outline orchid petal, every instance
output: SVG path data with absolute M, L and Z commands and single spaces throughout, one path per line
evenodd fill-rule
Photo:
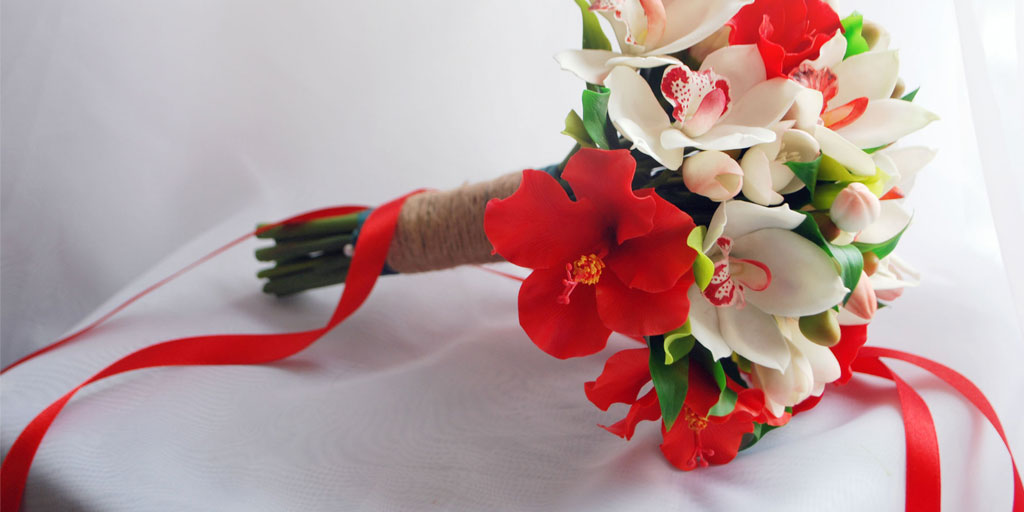
M 890 240 L 904 230 L 910 223 L 912 216 L 912 211 L 899 200 L 889 200 L 881 202 L 881 211 L 877 220 L 858 234 L 857 241 L 870 244 L 881 243 Z
M 838 80 L 838 93 L 829 103 L 829 108 L 834 108 L 845 104 L 857 98 L 865 97 L 870 100 L 889 99 L 898 81 L 899 67 L 899 59 L 897 50 L 863 53 L 848 58 L 833 68 Z
M 937 115 L 912 102 L 896 99 L 872 100 L 861 117 L 849 125 L 841 129 L 837 133 L 850 142 L 860 148 L 872 148 L 882 146 L 893 142 L 928 125 L 932 122 L 939 119 Z
M 795 127 L 800 130 L 812 132 L 818 124 L 824 102 L 824 95 L 819 91 L 807 88 L 802 88 L 794 97 L 793 104 L 785 118 L 795 121 Z
M 725 77 L 729 82 L 731 96 L 738 98 L 747 93 L 753 86 L 766 80 L 766 76 L 760 54 L 755 44 L 727 46 L 709 54 L 701 64 L 700 71 L 710 70 L 721 76 Z
M 790 325 L 790 334 L 788 338 L 792 349 L 806 359 L 812 372 L 814 382 L 820 384 L 829 383 L 841 378 L 841 369 L 836 357 L 829 348 L 817 344 L 805 337 L 798 327 L 798 320 L 794 318 L 785 319 Z
M 877 173 L 877 169 L 871 157 L 861 149 L 862 146 L 856 145 L 839 134 L 823 126 L 817 126 L 814 135 L 821 146 L 822 153 L 834 159 L 848 169 L 852 174 L 860 176 L 873 176 Z
M 844 34 L 840 31 L 820 48 L 819 58 L 809 62 L 815 69 L 830 68 L 834 68 L 843 61 L 847 48 L 848 43 Z
M 570 71 L 578 77 L 589 83 L 602 84 L 613 66 L 608 61 L 621 55 L 613 51 L 594 49 L 584 49 L 582 50 L 566 50 L 558 53 L 554 57 L 563 70 Z
M 699 137 L 694 137 L 692 146 L 700 149 L 726 151 L 726 150 L 747 148 L 757 144 L 771 142 L 776 139 L 776 134 L 771 130 L 766 128 L 719 123 Z M 666 147 L 670 147 L 682 140 L 670 135 L 666 139 L 666 134 L 662 133 L 662 142 Z
M 645 53 L 649 55 L 656 54 L 671 54 L 689 48 L 714 33 L 736 14 L 742 7 L 753 2 L 753 0 L 707 0 L 703 1 L 683 0 L 664 0 L 666 20 L 665 30 L 661 40 L 667 44 Z
M 769 314 L 749 304 L 745 307 L 718 307 L 718 318 L 722 336 L 732 350 L 754 363 L 781 371 L 790 365 L 791 355 L 788 345 L 773 317 Z
M 768 229 L 781 230 L 793 230 L 807 218 L 802 214 L 792 211 L 787 204 L 770 208 L 743 201 L 728 201 L 718 208 L 723 211 L 725 223 L 721 235 L 736 240 L 749 234 Z M 758 259 L 756 256 L 739 256 Z M 709 226 L 709 239 L 711 230 Z
M 789 317 L 809 316 L 826 310 L 841 302 L 848 291 L 844 286 L 830 257 L 818 246 L 794 232 L 781 229 L 762 229 L 734 239 L 731 256 L 756 260 L 766 265 L 771 271 L 772 281 L 765 291 L 746 290 L 746 301 L 770 314 Z
M 780 77 L 765 81 L 756 85 L 735 101 L 727 115 L 722 119 L 721 124 L 754 127 L 763 127 L 774 126 L 790 109 L 799 92 L 806 89 L 792 80 Z
M 917 173 L 924 167 L 933 160 L 936 155 L 936 151 L 932 149 L 920 146 L 885 150 L 879 153 L 890 157 L 899 173 L 900 179 L 897 184 L 905 194 L 909 194 L 913 189 Z
M 743 185 L 742 192 L 747 199 L 762 206 L 768 206 L 781 203 L 784 198 L 774 190 L 771 168 L 771 162 L 760 146 L 755 146 L 745 153 L 741 163 L 743 170 Z
M 645 80 L 629 67 L 616 66 L 606 79 L 606 84 L 611 90 L 608 107 L 609 116 L 616 128 L 642 152 L 651 156 L 670 169 L 678 169 L 683 159 L 683 148 L 667 148 L 662 145 L 661 133 L 672 128 L 669 119 Z
M 691 286 L 688 292 L 690 307 L 688 319 L 692 333 L 699 343 L 709 350 L 715 360 L 730 357 L 733 351 L 725 341 L 720 331 L 718 317 L 718 309 L 706 299 L 698 286 Z

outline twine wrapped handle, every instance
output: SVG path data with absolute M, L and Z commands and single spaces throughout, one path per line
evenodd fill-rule
M 519 186 L 522 174 L 518 172 L 504 175 L 491 181 L 464 185 L 453 190 L 421 193 L 407 200 L 400 213 L 397 228 L 388 253 L 387 263 L 393 269 L 401 273 L 422 272 L 445 269 L 467 264 L 478 264 L 503 261 L 501 257 L 492 253 L 493 249 L 484 232 L 484 216 L 486 203 L 493 198 L 503 199 L 513 194 Z

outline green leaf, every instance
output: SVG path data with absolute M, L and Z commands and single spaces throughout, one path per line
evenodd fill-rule
M 726 416 L 730 414 L 734 411 L 738 397 L 737 393 L 730 388 L 723 389 L 718 402 L 709 410 L 709 416 Z
M 726 372 L 721 362 L 714 359 L 710 351 L 700 345 L 691 352 L 691 360 L 696 360 L 700 364 L 712 375 L 720 391 L 720 396 L 718 402 L 713 406 L 709 412 L 709 416 L 724 416 L 730 414 L 736 406 L 737 394 L 727 387 L 727 379 Z
M 812 162 L 785 162 L 790 169 L 805 185 L 813 198 L 820 168 L 822 157 L 820 156 Z
M 599 19 L 590 9 L 590 4 L 585 0 L 574 0 L 581 11 L 583 25 L 582 38 L 582 49 L 590 49 L 611 50 L 611 45 L 600 25 Z
M 764 435 L 778 427 L 760 423 L 755 423 L 753 433 L 744 434 L 739 450 L 741 451 L 750 448 L 760 440 Z
M 596 147 L 593 141 L 585 129 L 584 122 L 574 110 L 571 110 L 565 119 L 565 128 L 561 133 L 572 138 L 582 147 L 592 148 Z
M 912 102 L 913 102 L 916 97 L 916 96 L 920 90 L 919 86 L 918 88 L 911 92 L 903 96 L 901 99 L 905 101 Z
M 830 243 L 821 233 L 817 224 L 808 212 L 799 212 L 805 215 L 805 220 L 793 231 L 811 241 L 820 247 L 837 262 L 840 268 L 840 276 L 845 287 L 852 291 L 844 299 L 843 304 L 847 301 L 858 283 L 863 271 L 863 256 L 860 249 L 852 245 L 838 246 Z
M 664 335 L 664 340 L 665 364 L 670 365 L 677 361 L 686 357 L 695 345 L 696 339 L 692 336 L 689 321 L 681 327 L 669 332 Z
M 891 144 L 887 144 L 885 145 L 879 146 L 872 148 L 864 149 L 863 151 L 867 154 L 872 154 L 887 147 Z
M 863 16 L 856 12 L 841 21 L 844 31 L 844 35 L 847 40 L 847 49 L 844 56 L 844 60 L 856 55 L 869 51 L 869 46 L 862 34 L 863 26 Z
M 700 225 L 693 229 L 688 236 L 687 241 L 688 246 L 696 250 L 697 256 L 693 264 L 693 270 L 696 283 L 702 291 L 706 289 L 710 282 L 714 274 L 714 263 L 703 251 L 704 238 L 707 230 L 706 226 Z
M 894 251 L 898 243 L 909 225 L 907 226 L 892 238 L 883 242 L 873 244 L 857 242 L 853 242 L 853 246 L 857 247 L 862 253 L 867 252 L 873 252 L 879 259 L 883 259 Z
M 688 388 L 689 358 L 684 358 L 671 365 L 665 365 L 664 341 L 662 336 L 655 336 L 647 338 L 650 352 L 649 365 L 653 383 L 658 397 L 665 428 L 669 431 L 682 410 Z
M 611 124 L 608 118 L 607 108 L 610 91 L 602 86 L 600 91 L 586 90 L 582 93 L 583 115 L 583 123 L 586 130 L 599 149 L 613 149 L 608 142 L 615 138 L 613 127 L 610 136 L 609 131 Z

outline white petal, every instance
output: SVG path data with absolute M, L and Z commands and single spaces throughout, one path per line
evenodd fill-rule
M 793 211 L 786 205 L 770 208 L 743 201 L 731 201 L 724 203 L 724 207 L 720 207 L 723 217 L 726 221 L 721 235 L 735 240 L 761 230 L 771 229 L 776 230 L 791 230 L 800 225 L 806 217 L 802 214 Z M 750 256 L 736 256 L 750 258 Z M 719 215 L 717 211 L 715 217 Z
M 889 33 L 885 28 L 878 24 L 868 20 L 864 20 L 863 34 L 869 45 L 869 51 L 883 51 L 889 48 L 891 38 Z
M 703 151 L 685 159 L 681 171 L 686 188 L 692 192 L 703 196 L 715 201 L 724 201 L 735 197 L 743 187 L 743 172 L 739 164 L 729 155 L 720 151 Z
M 813 131 L 818 124 L 821 114 L 824 101 L 824 97 L 820 91 L 805 88 L 797 92 L 794 98 L 793 105 L 784 117 L 795 121 L 795 127 L 800 130 L 809 131 Z
M 882 188 L 882 192 L 879 197 L 883 196 L 897 184 L 902 181 L 902 176 L 900 171 L 891 157 L 882 152 L 876 152 L 871 155 L 876 167 L 886 174 L 888 177 Z
M 756 85 L 741 97 L 735 100 L 729 111 L 722 120 L 720 124 L 756 127 L 773 127 L 791 108 L 796 97 L 800 91 L 806 89 L 790 79 L 780 77 L 765 81 Z
M 664 43 L 649 42 L 648 47 L 661 43 L 661 47 L 645 52 L 649 55 L 662 54 L 670 54 L 689 48 L 709 36 L 720 28 L 744 6 L 755 0 L 663 0 L 666 13 L 666 24 L 665 31 L 661 39 Z
M 652 68 L 667 65 L 683 65 L 683 63 L 675 58 L 667 56 L 624 56 L 618 55 L 608 60 L 609 69 L 620 65 L 640 69 Z
M 766 75 L 761 56 L 755 44 L 724 47 L 708 55 L 700 67 L 700 71 L 712 70 L 717 74 L 723 76 L 729 81 L 731 98 L 738 98 L 744 95 L 755 85 L 766 80 Z
M 723 151 L 733 149 L 743 149 L 755 145 L 775 141 L 776 133 L 766 128 L 749 126 L 724 124 L 720 122 L 704 134 L 692 139 L 692 146 L 699 149 Z M 671 147 L 663 136 L 662 141 L 667 147 Z
M 839 325 L 844 326 L 866 325 L 870 323 L 871 320 L 862 318 L 843 308 L 841 308 L 837 317 Z
M 732 356 L 732 350 L 722 337 L 719 327 L 718 316 L 718 309 L 704 297 L 698 286 L 692 285 L 688 291 L 688 296 L 690 303 L 689 320 L 693 336 L 706 348 L 710 351 L 716 360 Z
M 827 67 L 833 68 L 842 62 L 847 49 L 847 41 L 843 33 L 840 31 L 831 39 L 822 46 L 820 50 L 818 59 L 809 62 L 814 68 L 819 69 Z
M 782 202 L 784 198 L 773 189 L 773 185 L 770 161 L 760 146 L 755 146 L 744 154 L 741 164 L 744 176 L 742 192 L 747 199 L 762 206 L 768 206 Z
M 847 292 L 830 257 L 819 247 L 796 233 L 782 229 L 763 229 L 734 239 L 731 256 L 756 260 L 766 264 L 772 275 L 771 284 L 763 291 L 746 290 L 746 301 L 771 314 L 789 317 L 800 317 L 819 313 L 840 303 Z
M 920 170 L 933 160 L 936 155 L 936 151 L 932 149 L 918 146 L 914 147 L 887 149 L 878 153 L 891 157 L 890 158 L 899 172 L 900 179 L 896 184 L 905 194 L 909 194 L 912 190 L 914 186 L 917 174 Z
M 889 99 L 897 83 L 899 71 L 899 59 L 897 50 L 890 51 L 862 53 L 845 60 L 833 69 L 837 76 L 837 94 L 829 103 L 829 109 L 840 107 L 857 98 L 866 97 L 870 100 L 883 99 Z
M 841 375 L 841 370 L 836 358 L 830 349 L 814 343 L 804 336 L 799 328 L 798 319 L 788 318 L 784 320 L 788 324 L 790 332 L 788 336 L 792 349 L 807 360 L 811 369 L 815 383 L 828 383 L 837 380 Z
M 862 116 L 848 126 L 841 128 L 837 132 L 850 142 L 860 148 L 874 148 L 891 143 L 906 135 L 914 132 L 939 119 L 938 116 L 914 103 L 897 99 L 872 100 Z
M 642 152 L 651 156 L 670 169 L 678 169 L 683 159 L 683 149 L 672 149 L 662 146 L 660 133 L 671 128 L 668 116 L 661 107 L 646 81 L 631 68 L 623 66 L 616 66 L 606 79 L 606 85 L 611 89 L 608 107 L 609 116 L 615 127 Z
M 718 308 L 718 318 L 722 336 L 731 349 L 743 357 L 759 365 L 782 371 L 790 365 L 791 354 L 787 343 L 773 317 L 747 303 L 745 307 L 726 307 Z
M 732 202 L 723 202 L 717 208 L 709 224 L 707 233 L 705 235 L 703 247 L 703 252 L 709 256 L 711 252 L 716 246 L 716 242 L 723 234 L 728 220 L 727 215 L 728 205 Z
M 611 51 L 592 49 L 566 50 L 558 53 L 554 57 L 563 70 L 567 70 L 589 83 L 602 84 L 613 66 L 608 61 L 613 58 L 622 56 L 619 54 Z
M 784 195 L 795 192 L 805 187 L 805 185 L 792 171 L 789 167 L 778 162 L 771 162 L 770 166 L 773 186 L 778 193 Z
M 814 386 L 812 371 L 807 360 L 797 354 L 793 356 L 790 366 L 783 372 L 769 368 L 754 366 L 755 384 L 765 392 L 767 398 L 783 406 L 792 406 L 809 396 Z
M 863 176 L 874 176 L 877 172 L 875 164 L 871 157 L 856 145 L 836 132 L 819 125 L 815 130 L 814 135 L 821 147 L 821 152 L 836 160 L 848 169 L 852 174 Z
M 909 225 L 912 217 L 912 211 L 899 200 L 881 201 L 881 211 L 877 220 L 872 224 L 859 233 L 857 238 L 858 242 L 873 244 L 887 241 L 898 234 Z

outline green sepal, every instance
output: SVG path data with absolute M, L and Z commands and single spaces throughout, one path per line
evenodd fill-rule
M 565 119 L 565 128 L 561 133 L 574 139 L 581 147 L 592 148 L 597 147 L 587 132 L 583 121 L 575 111 L 571 110 Z
M 617 141 L 616 133 L 610 122 L 607 109 L 610 90 L 601 86 L 599 91 L 589 90 L 584 90 L 582 95 L 583 113 L 583 123 L 587 133 L 599 149 L 612 149 L 610 141 Z
M 903 228 L 900 232 L 888 240 L 879 243 L 873 244 L 858 242 L 854 242 L 851 244 L 859 249 L 862 253 L 867 252 L 873 252 L 879 259 L 883 259 L 894 251 L 898 243 L 909 225 Z
M 664 340 L 662 336 L 647 337 L 648 345 L 650 349 L 649 366 L 653 384 L 659 400 L 662 416 L 666 430 L 671 430 L 672 426 L 682 410 L 688 388 L 689 357 L 684 358 L 670 365 L 665 364 Z
M 845 287 L 850 291 L 844 299 L 843 304 L 848 300 L 860 279 L 863 272 L 863 256 L 860 249 L 852 245 L 837 246 L 831 243 L 823 236 L 817 224 L 808 212 L 799 212 L 805 215 L 805 220 L 793 231 L 819 246 L 839 264 L 840 276 Z
M 844 60 L 856 55 L 869 51 L 869 46 L 862 34 L 863 28 L 863 16 L 855 12 L 841 21 L 847 43 L 847 49 L 844 56 Z
M 670 365 L 686 357 L 693 348 L 697 340 L 693 337 L 689 322 L 686 322 L 683 326 L 665 334 L 663 343 L 665 356 L 665 365 Z
M 702 291 L 706 289 L 710 282 L 714 274 L 714 263 L 703 251 L 704 238 L 707 230 L 706 226 L 701 225 L 695 227 L 689 234 L 687 240 L 687 245 L 696 251 L 697 255 L 692 268 L 694 275 L 695 281 Z
M 786 162 L 786 166 L 793 172 L 800 181 L 804 183 L 813 199 L 819 172 L 823 157 L 819 156 L 818 158 L 810 162 Z
M 600 25 L 599 19 L 590 9 L 590 4 L 585 0 L 574 0 L 581 11 L 583 28 L 582 33 L 582 48 L 587 49 L 612 50 L 611 45 Z
M 901 100 L 911 102 L 913 102 L 916 97 L 916 96 L 920 90 L 920 86 L 913 91 L 901 97 Z

